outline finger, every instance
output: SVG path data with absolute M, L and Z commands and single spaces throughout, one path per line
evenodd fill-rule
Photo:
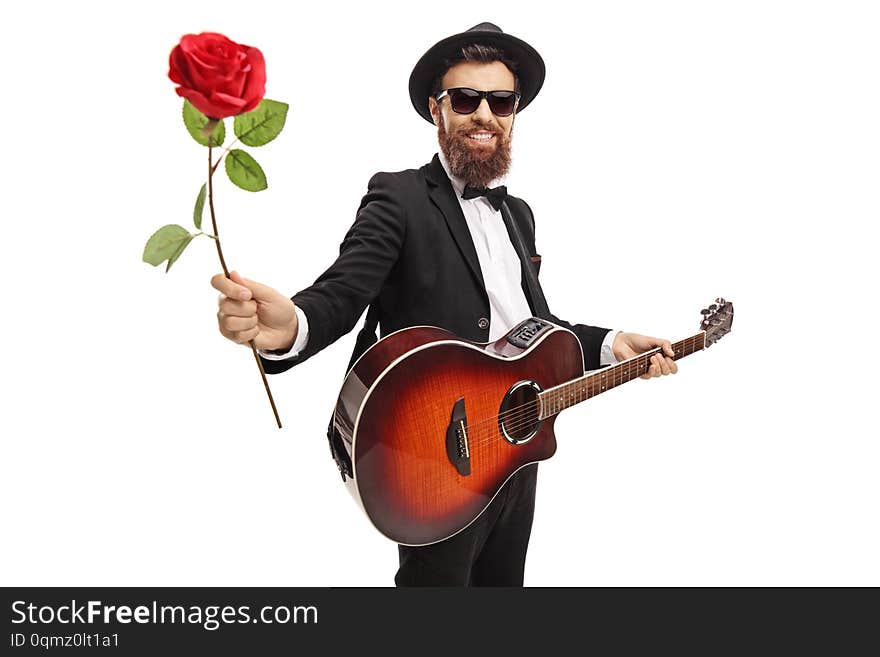
M 237 332 L 246 331 L 252 329 L 258 325 L 257 316 L 251 317 L 227 317 L 223 318 L 223 324 L 230 332 Z
M 212 276 L 211 285 L 216 289 L 230 298 L 245 300 L 250 299 L 252 295 L 250 290 L 246 286 L 240 285 L 233 281 L 227 278 L 221 273 Z
M 270 287 L 249 279 L 242 277 L 235 270 L 229 274 L 233 281 L 242 285 L 249 289 L 253 296 L 253 297 L 261 299 L 268 299 L 275 293 L 274 289 Z
M 672 358 L 675 354 L 670 341 L 666 340 L 663 340 L 662 345 L 663 351 L 668 357 Z
M 638 335 L 638 341 L 641 352 L 647 351 L 655 347 L 658 347 L 662 345 L 663 341 L 662 339 L 656 337 L 643 335 Z
M 219 311 L 222 315 L 238 317 L 248 317 L 255 316 L 257 312 L 257 306 L 256 302 L 252 300 L 248 301 L 238 301 L 226 298 L 220 301 L 219 306 Z
M 230 329 L 226 325 L 225 320 L 218 315 L 218 324 L 221 335 L 226 338 L 234 342 L 238 342 L 238 332 Z
M 217 318 L 218 320 L 218 325 L 221 335 L 226 338 L 231 340 L 235 339 L 234 338 L 233 334 L 226 328 L 224 324 L 222 315 L 218 312 Z
M 673 359 L 667 358 L 667 362 L 669 366 L 670 372 L 670 373 L 674 374 L 677 373 L 678 369 L 676 362 Z
M 639 378 L 647 379 L 658 376 L 658 367 L 655 360 L 656 356 L 652 356 L 650 360 L 650 364 L 649 368 L 645 374 Z
M 256 338 L 259 333 L 259 328 L 254 328 L 249 330 L 237 332 L 233 333 L 233 340 L 240 344 L 246 344 L 251 340 Z
M 228 317 L 219 312 L 217 315 L 219 329 L 222 335 L 228 339 L 236 342 L 240 342 L 239 337 L 241 333 L 255 331 L 259 334 L 257 317 L 246 318 L 236 317 Z M 245 338 L 246 341 L 251 338 Z
M 669 364 L 670 359 L 669 359 L 659 354 L 656 356 L 658 365 L 660 369 L 660 375 L 668 375 L 671 371 Z

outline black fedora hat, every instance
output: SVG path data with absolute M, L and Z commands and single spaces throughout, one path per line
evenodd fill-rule
M 431 92 L 431 85 L 434 80 L 443 70 L 445 60 L 455 55 L 465 46 L 477 43 L 496 47 L 504 51 L 507 57 L 517 62 L 518 67 L 516 72 L 522 93 L 517 112 L 523 109 L 535 98 L 543 83 L 545 75 L 545 68 L 543 60 L 536 50 L 526 42 L 502 31 L 499 27 L 491 23 L 485 22 L 472 27 L 466 31 L 443 39 L 430 48 L 419 60 L 412 71 L 409 82 L 409 91 L 412 104 L 420 116 L 434 124 L 428 106 L 428 98 Z

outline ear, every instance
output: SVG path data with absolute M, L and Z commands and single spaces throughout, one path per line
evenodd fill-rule
M 429 111 L 433 119 L 435 127 L 439 125 L 439 116 L 440 110 L 439 105 L 433 97 L 429 97 L 428 101 L 429 107 Z

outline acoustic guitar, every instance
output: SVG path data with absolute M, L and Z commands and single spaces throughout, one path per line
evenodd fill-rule
M 463 530 L 483 512 L 508 478 L 524 466 L 551 457 L 557 449 L 553 423 L 561 411 L 646 374 L 653 354 L 663 351 L 657 347 L 620 363 L 584 373 L 581 343 L 570 330 L 534 316 L 520 323 L 498 341 L 482 343 L 463 340 L 445 329 L 429 326 L 409 327 L 383 337 L 360 356 L 345 377 L 329 427 L 331 448 L 348 489 L 377 529 L 388 538 L 404 545 L 425 545 L 441 541 Z M 732 330 L 733 304 L 720 298 L 704 310 L 699 332 L 672 345 L 675 361 L 708 347 Z

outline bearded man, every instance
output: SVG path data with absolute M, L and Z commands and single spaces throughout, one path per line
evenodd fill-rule
M 233 273 L 231 280 L 217 273 L 211 284 L 222 293 L 217 317 L 222 335 L 242 345 L 254 339 L 267 373 L 278 373 L 300 364 L 351 330 L 369 304 L 366 325 L 359 335 L 350 366 L 376 338 L 374 332 L 377 321 L 382 337 L 407 326 L 428 325 L 445 328 L 463 339 L 480 342 L 495 341 L 524 319 L 537 315 L 572 330 L 581 342 L 585 370 L 596 369 L 662 345 L 665 355 L 655 355 L 643 379 L 677 372 L 670 341 L 582 324 L 571 324 L 550 314 L 536 277 L 541 260 L 535 248 L 533 215 L 525 201 L 508 194 L 503 182 L 510 166 L 514 116 L 533 101 L 544 82 L 544 62 L 534 48 L 489 22 L 439 41 L 421 57 L 410 76 L 409 91 L 416 113 L 436 127 L 440 152 L 421 168 L 373 175 L 335 262 L 308 287 L 288 298 L 276 290 Z M 513 473 L 477 520 L 450 538 L 427 546 L 398 546 L 400 565 L 394 580 L 397 585 L 494 585 L 521 586 L 534 509 L 537 465 L 533 463 Z M 508 226 L 500 209 L 505 200 L 516 226 Z M 518 231 L 527 254 L 518 255 L 514 239 Z

